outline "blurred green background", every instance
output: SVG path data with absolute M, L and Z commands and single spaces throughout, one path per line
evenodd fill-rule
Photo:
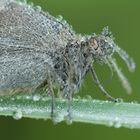
M 31 0 L 36 5 L 40 5 L 44 10 L 49 11 L 49 13 L 55 16 L 58 15 L 63 15 L 64 19 L 68 21 L 78 33 L 86 34 L 90 34 L 94 32 L 99 33 L 103 27 L 108 25 L 113 34 L 116 39 L 116 43 L 125 50 L 132 56 L 136 63 L 136 69 L 135 73 L 129 73 L 126 66 L 120 58 L 116 55 L 117 60 L 123 71 L 130 81 L 133 88 L 133 92 L 130 96 L 126 94 L 124 89 L 122 88 L 117 76 L 116 77 L 115 73 L 113 78 L 110 82 L 106 82 L 110 75 L 110 71 L 106 66 L 96 65 L 96 70 L 100 79 L 104 83 L 104 87 L 110 92 L 112 96 L 122 98 L 126 101 L 138 101 L 140 104 L 140 96 L 139 92 L 140 86 L 140 76 L 139 72 L 140 66 L 140 6 L 140 0 L 76 0 Z M 120 139 L 135 140 L 139 139 L 140 135 L 140 130 L 133 130 L 122 128 L 117 129 L 115 128 L 97 125 L 80 123 L 74 123 L 70 126 L 63 122 L 59 124 L 55 125 L 50 121 L 26 119 L 24 118 L 18 121 L 15 120 L 9 117 L 0 117 L 0 137 L 5 140 L 12 139 L 28 140 L 61 139 L 61 140 L 65 139 L 69 140 L 74 139 L 86 140 L 95 139 L 111 139 L 116 140 Z M 107 100 L 101 94 L 97 88 L 92 81 L 90 75 L 88 75 L 85 80 L 82 87 L 79 95 L 83 97 L 86 94 L 90 95 L 94 98 L 98 99 Z

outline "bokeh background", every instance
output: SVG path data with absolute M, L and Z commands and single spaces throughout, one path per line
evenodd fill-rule
M 45 11 L 49 11 L 53 16 L 62 15 L 66 19 L 68 23 L 72 25 L 74 29 L 79 33 L 86 34 L 90 34 L 94 32 L 100 33 L 104 26 L 109 26 L 113 34 L 116 39 L 116 43 L 129 53 L 131 57 L 132 56 L 136 63 L 136 69 L 135 73 L 129 73 L 126 66 L 120 58 L 116 55 L 117 60 L 123 71 L 130 81 L 133 88 L 133 92 L 130 96 L 126 94 L 119 81 L 115 73 L 111 81 L 108 80 L 110 76 L 110 72 L 107 66 L 103 66 L 96 64 L 96 70 L 100 79 L 104 85 L 105 88 L 110 92 L 112 96 L 122 98 L 126 101 L 136 101 L 140 102 L 140 96 L 139 92 L 140 86 L 140 50 L 140 0 L 31 0 L 36 5 L 40 5 Z M 7 117 L 0 117 L 0 138 L 6 140 L 10 139 L 31 140 L 45 140 L 52 139 L 50 140 L 59 139 L 65 139 L 69 140 L 76 139 L 84 140 L 97 139 L 111 139 L 115 140 L 122 139 L 132 140 L 132 139 L 136 140 L 140 138 L 140 130 L 132 129 L 120 128 L 118 129 L 110 127 L 98 125 L 90 124 L 78 123 L 74 123 L 70 126 L 63 122 L 59 124 L 55 125 L 49 120 L 46 121 L 42 120 L 38 120 L 28 119 L 24 118 L 18 121 L 14 120 L 13 118 Z M 92 80 L 89 74 L 85 80 L 81 89 L 79 95 L 83 97 L 87 94 L 92 96 L 94 98 L 98 99 L 107 100 L 101 94 L 97 88 L 92 81 Z

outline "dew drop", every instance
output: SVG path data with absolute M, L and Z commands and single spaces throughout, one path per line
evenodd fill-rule
M 135 100 L 130 103 L 132 104 L 138 104 L 138 101 Z
M 85 94 L 84 99 L 91 100 L 92 100 L 92 97 L 90 95 L 86 95 Z
M 82 98 L 78 95 L 77 94 L 74 98 L 79 100 L 80 99 Z
M 22 5 L 23 3 L 26 4 L 27 4 L 27 0 L 17 0 L 18 3 Z
M 110 120 L 107 125 L 107 126 L 112 127 L 112 126 L 116 128 L 120 128 L 122 125 L 122 123 L 120 119 L 118 118 L 120 117 L 116 117 L 114 118 L 112 119 L 114 120 Z
M 138 101 L 134 100 L 133 102 L 136 104 L 138 104 Z
M 112 125 L 116 128 L 120 128 L 122 125 L 118 117 L 115 117 L 114 125 Z
M 34 95 L 33 97 L 33 101 L 39 101 L 40 100 L 40 96 L 38 95 Z
M 41 6 L 35 6 L 34 9 L 40 11 L 42 10 Z
M 111 103 L 111 101 L 107 100 L 105 100 L 104 103 Z
M 61 15 L 59 15 L 56 17 L 58 21 L 62 21 L 63 20 L 63 16 Z
M 27 96 L 24 97 L 27 99 L 31 99 L 31 97 L 27 95 Z
M 112 127 L 114 123 L 112 122 L 114 121 L 110 121 L 107 125 L 107 126 Z
M 62 22 L 63 20 L 63 16 L 59 15 L 56 17 L 57 21 Z
M 28 6 L 29 4 L 32 8 L 34 5 L 34 3 L 32 2 L 28 2 Z
M 17 100 L 21 99 L 21 96 L 17 96 L 16 98 Z
M 122 123 L 118 121 L 114 123 L 114 127 L 116 128 L 120 128 L 122 125 L 120 124 Z
M 66 25 L 68 24 L 66 20 L 63 20 L 63 24 Z
M 12 97 L 11 100 L 14 101 L 16 99 Z
M 52 119 L 53 123 L 56 124 L 64 120 L 64 114 L 62 113 L 54 113 Z
M 67 125 L 71 125 L 73 121 L 71 120 L 73 119 L 66 119 L 66 121 Z
M 22 114 L 21 110 L 18 110 L 13 113 L 13 118 L 17 120 L 21 119 L 22 118 Z
M 103 102 L 101 102 L 98 104 L 102 105 L 105 103 Z
M 117 98 L 117 103 L 123 103 L 123 99 L 121 98 Z
M 70 115 L 69 117 L 68 113 L 64 118 L 65 121 L 67 125 L 71 125 L 73 121 L 71 117 Z
M 47 101 L 48 99 L 48 97 L 44 97 L 43 96 L 42 101 Z
M 25 3 L 27 3 L 27 0 L 20 0 L 20 2 Z

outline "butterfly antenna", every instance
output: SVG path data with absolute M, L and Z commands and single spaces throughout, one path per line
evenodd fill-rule
M 112 66 L 114 70 L 117 74 L 119 78 L 122 83 L 122 85 L 128 94 L 131 94 L 132 90 L 132 89 L 129 82 L 122 72 L 120 68 L 119 68 L 117 63 L 115 59 L 115 58 L 110 57 L 109 59 L 108 57 L 108 60 Z

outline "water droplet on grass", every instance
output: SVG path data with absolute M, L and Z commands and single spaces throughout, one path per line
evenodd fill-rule
M 16 98 L 17 100 L 21 99 L 21 96 L 17 96 Z
M 116 128 L 120 128 L 122 125 L 122 123 L 120 119 L 118 118 L 120 117 L 116 117 L 114 118 L 108 122 L 107 126 L 111 127 L 114 126 Z
M 21 119 L 22 118 L 22 114 L 21 110 L 18 110 L 13 113 L 13 118 L 17 120 Z
M 109 124 L 108 122 L 107 126 L 112 127 L 114 123 L 112 122 L 114 121 L 109 121 Z
M 123 103 L 123 99 L 121 98 L 117 98 L 117 103 Z
M 31 99 L 31 97 L 27 95 L 27 96 L 24 97 L 27 99 Z
M 92 100 L 92 97 L 89 95 L 85 95 L 83 99 Z
M 43 96 L 42 101 L 47 101 L 48 99 L 48 97 L 44 97 Z
M 53 123 L 56 124 L 64 120 L 64 114 L 62 113 L 54 113 L 52 119 Z
M 33 97 L 33 101 L 39 101 L 40 100 L 40 96 L 38 95 L 34 95 Z
M 131 104 L 138 104 L 138 102 L 136 101 L 132 101 Z
M 122 125 L 120 121 L 118 121 L 114 123 L 114 127 L 116 128 L 120 128 Z
M 16 99 L 13 97 L 10 99 L 13 101 Z
M 79 100 L 80 99 L 82 98 L 78 95 L 77 94 L 74 98 Z

